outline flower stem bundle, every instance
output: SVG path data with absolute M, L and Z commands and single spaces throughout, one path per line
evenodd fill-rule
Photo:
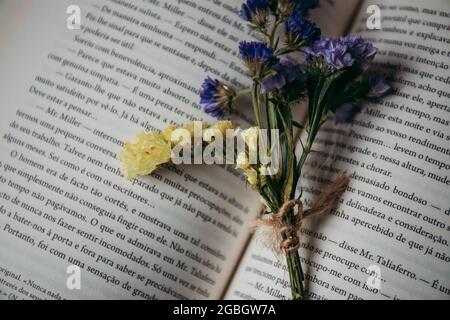
M 299 255 L 301 224 L 303 219 L 313 214 L 321 214 L 329 210 L 339 195 L 345 190 L 348 180 L 344 177 L 339 178 L 321 194 L 312 207 L 305 211 L 301 198 L 301 177 L 304 166 L 313 149 L 314 142 L 323 124 L 333 118 L 336 124 L 350 122 L 359 110 L 358 102 L 364 99 L 377 99 L 388 92 L 389 87 L 382 78 L 368 71 L 377 51 L 371 43 L 358 36 L 349 36 L 336 39 L 321 37 L 321 30 L 309 18 L 309 11 L 318 6 L 318 0 L 247 0 L 242 6 L 240 15 L 254 31 L 260 34 L 263 41 L 242 41 L 239 46 L 240 56 L 251 80 L 250 88 L 234 88 L 218 79 L 206 78 L 200 90 L 200 101 L 206 113 L 218 119 L 229 118 L 233 111 L 236 99 L 244 95 L 251 96 L 255 126 L 239 132 L 243 148 L 237 151 L 233 150 L 231 158 L 215 153 L 227 163 L 233 162 L 237 169 L 242 171 L 249 185 L 260 194 L 266 209 L 262 217 L 255 222 L 255 227 L 268 230 L 273 249 L 285 255 L 290 279 L 292 298 L 298 300 L 305 298 L 304 277 Z M 126 144 L 120 155 L 128 178 L 149 174 L 159 166 L 170 161 L 170 155 L 178 141 L 179 137 L 168 136 L 178 129 L 172 126 L 159 133 L 141 133 L 135 143 Z M 301 143 L 301 154 L 297 156 L 294 135 L 296 128 L 306 130 L 306 140 Z M 305 107 L 308 117 L 306 123 L 298 123 L 293 116 L 293 108 Z M 235 129 L 230 121 L 221 121 L 211 127 L 223 132 Z M 277 135 L 264 136 L 260 130 L 277 131 Z M 202 142 L 201 148 L 210 147 Z M 236 140 L 236 130 L 232 138 Z

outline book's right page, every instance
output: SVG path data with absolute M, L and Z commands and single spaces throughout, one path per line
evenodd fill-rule
M 392 74 L 393 94 L 379 102 L 367 104 L 352 124 L 336 126 L 332 121 L 325 125 L 314 146 L 316 151 L 309 160 L 302 176 L 305 204 L 309 206 L 321 189 L 340 173 L 347 173 L 352 180 L 335 209 L 327 216 L 314 218 L 304 223 L 301 254 L 306 280 L 307 299 L 418 299 L 423 298 L 450 299 L 450 293 L 450 142 L 450 2 L 446 0 L 423 1 L 415 0 L 391 1 L 364 1 L 352 31 L 371 39 L 380 50 L 375 66 Z M 262 299 L 290 299 L 289 279 L 283 256 L 275 256 L 254 237 L 228 290 L 227 298 Z M 374 3 L 381 9 L 381 30 L 368 30 L 366 9 Z

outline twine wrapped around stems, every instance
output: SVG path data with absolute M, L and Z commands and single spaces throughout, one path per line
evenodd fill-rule
M 301 227 L 304 218 L 314 215 L 321 215 L 330 211 L 338 198 L 345 190 L 350 180 L 347 176 L 341 176 L 335 180 L 332 184 L 321 193 L 310 209 L 304 211 L 302 201 L 294 199 L 285 202 L 276 213 L 271 214 L 268 218 L 266 217 L 258 219 L 251 225 L 254 230 L 262 227 L 266 229 L 262 236 L 268 246 L 273 248 L 277 253 L 282 252 L 286 254 L 297 251 L 300 246 L 300 240 L 297 234 Z M 297 207 L 297 212 L 293 220 L 288 218 L 288 214 L 293 207 Z M 282 236 L 284 233 L 285 237 Z

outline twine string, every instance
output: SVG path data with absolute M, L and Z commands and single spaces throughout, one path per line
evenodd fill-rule
M 326 189 L 319 196 L 309 210 L 304 210 L 302 201 L 294 199 L 285 202 L 276 213 L 271 214 L 269 218 L 261 218 L 256 220 L 253 224 L 253 230 L 262 227 L 266 229 L 263 235 L 268 245 L 278 252 L 282 252 L 286 254 L 297 251 L 300 246 L 300 240 L 298 234 L 304 219 L 313 215 L 321 215 L 330 211 L 339 197 L 345 190 L 349 182 L 348 176 L 342 176 L 337 179 Z M 289 221 L 289 212 L 296 207 L 298 208 L 293 221 Z

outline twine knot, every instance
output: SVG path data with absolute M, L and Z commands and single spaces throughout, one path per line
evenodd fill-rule
M 276 252 L 282 252 L 286 254 L 297 251 L 300 246 L 300 240 L 298 234 L 304 219 L 313 215 L 320 215 L 326 213 L 331 210 L 338 197 L 344 192 L 349 182 L 348 176 L 342 176 L 337 179 L 324 191 L 318 197 L 310 209 L 304 211 L 302 201 L 294 199 L 284 202 L 277 212 L 272 214 L 268 217 L 257 219 L 253 224 L 253 229 L 265 227 L 266 231 L 264 237 L 268 245 L 273 248 Z M 291 210 L 297 206 L 297 212 L 290 215 Z

